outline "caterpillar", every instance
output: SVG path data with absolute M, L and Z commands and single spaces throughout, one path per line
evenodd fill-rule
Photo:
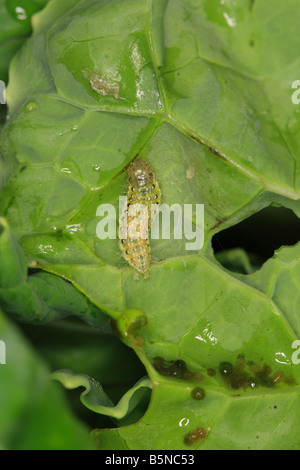
M 149 238 L 152 223 L 158 211 L 161 198 L 161 191 L 158 183 L 155 178 L 152 167 L 146 162 L 142 160 L 136 160 L 129 165 L 128 172 L 128 177 L 129 185 L 126 200 L 126 205 L 121 212 L 120 216 L 119 233 L 119 245 L 122 256 L 135 271 L 135 279 L 139 279 L 143 275 L 145 280 L 149 276 L 151 257 L 151 250 Z

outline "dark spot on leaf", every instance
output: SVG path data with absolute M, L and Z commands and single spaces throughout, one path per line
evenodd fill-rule
M 57 239 L 58 239 L 62 238 L 63 234 L 63 230 L 61 229 L 59 229 L 55 231 L 55 235 Z
M 200 427 L 196 429 L 187 434 L 184 438 L 184 443 L 187 445 L 191 445 L 196 442 L 205 438 L 207 433 L 206 434 L 206 430 L 202 427 Z
M 181 360 L 167 361 L 162 358 L 163 357 L 158 356 L 153 359 L 153 366 L 156 371 L 163 376 L 165 376 L 190 381 L 200 381 L 204 378 L 202 374 L 188 370 L 187 366 L 185 361 Z
M 192 398 L 198 401 L 202 400 L 204 399 L 206 395 L 204 389 L 199 387 L 195 387 L 197 388 L 192 389 L 191 394 Z
M 211 377 L 215 376 L 216 374 L 216 370 L 212 368 L 208 368 L 207 371 L 207 375 Z
M 139 348 L 143 346 L 144 344 L 144 340 L 141 336 L 137 336 L 134 340 L 134 346 Z
M 222 376 L 230 376 L 232 373 L 233 369 L 233 365 L 229 362 L 221 362 L 219 365 L 219 370 Z
M 242 388 L 244 389 L 249 388 L 255 388 L 259 386 L 269 387 L 273 387 L 282 382 L 292 386 L 296 381 L 287 379 L 283 371 L 277 370 L 272 375 L 272 368 L 267 364 L 258 364 L 253 361 L 246 362 L 244 355 L 239 355 L 234 365 L 228 361 L 221 362 L 218 367 L 219 373 L 225 385 L 235 390 Z
M 121 339 L 121 335 L 117 324 L 116 320 L 112 319 L 110 319 L 110 323 L 113 334 L 119 339 Z
M 216 149 L 207 144 L 205 141 L 196 136 L 192 135 L 190 135 L 190 139 L 191 138 L 202 146 L 204 147 L 215 155 L 223 160 L 227 161 L 228 160 L 226 156 Z
M 211 228 L 214 229 L 218 228 L 221 224 L 225 223 L 228 219 L 229 218 L 218 218 L 218 222 Z

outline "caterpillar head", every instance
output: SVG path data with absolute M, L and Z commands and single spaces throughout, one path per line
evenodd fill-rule
M 153 179 L 153 172 L 151 166 L 146 162 L 142 160 L 137 160 L 133 162 L 132 162 L 128 170 L 128 175 L 130 184 L 135 187 L 143 187 L 148 185 L 152 183 Z

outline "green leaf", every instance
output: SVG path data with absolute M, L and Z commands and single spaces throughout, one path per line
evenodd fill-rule
M 74 374 L 87 375 L 100 382 L 105 392 L 113 402 L 117 403 L 138 380 L 146 374 L 145 369 L 131 348 L 127 347 L 113 335 L 105 333 L 98 328 L 90 327 L 74 317 L 40 325 L 22 325 L 22 330 L 33 346 L 48 365 L 50 371 L 56 371 L 62 369 L 72 370 Z M 67 392 L 67 397 L 70 402 L 73 412 L 91 428 L 98 428 L 116 426 L 116 419 L 94 413 L 82 405 L 79 399 L 79 395 L 77 390 Z M 151 390 L 142 389 L 141 398 L 132 412 L 124 419 L 118 420 L 118 424 L 137 422 L 143 415 L 148 406 Z
M 31 22 L 32 15 L 43 8 L 46 4 L 48 0 L 32 0 L 29 2 L 25 0 L 0 0 L 0 16 L 2 21 L 2 25 L 0 35 L 0 80 L 7 82 L 8 78 L 8 71 L 10 63 L 13 57 L 22 45 L 31 32 L 32 29 Z
M 245 274 L 251 274 L 255 269 L 255 258 L 253 261 L 254 266 L 252 266 L 250 258 L 245 251 L 240 248 L 236 248 L 229 250 L 223 250 L 215 255 L 216 259 L 225 267 L 230 271 L 239 272 Z
M 88 427 L 78 420 L 72 413 L 66 400 L 58 386 L 50 380 L 50 372 L 45 364 L 32 348 L 15 324 L 0 312 L 0 330 L 1 346 L 5 344 L 6 362 L 0 364 L 0 392 L 1 410 L 0 433 L 0 448 L 8 450 L 48 450 L 55 449 L 60 450 L 93 449 L 93 445 L 89 435 Z
M 170 384 L 160 385 L 154 389 L 150 407 L 144 419 L 134 426 L 124 427 L 118 429 L 94 430 L 93 435 L 99 450 L 124 449 L 124 442 L 127 449 L 142 450 L 154 449 L 159 450 L 214 450 L 287 449 L 299 449 L 299 436 L 297 432 L 299 417 L 299 388 L 289 393 L 287 398 L 286 393 L 254 394 L 246 394 L 241 398 L 227 395 L 217 390 L 208 391 L 203 402 L 195 402 L 191 396 L 191 388 L 186 387 L 179 384 L 174 385 Z M 199 428 L 202 432 L 201 437 L 193 441 L 191 435 L 197 436 Z M 292 428 L 293 432 L 288 431 Z
M 47 273 L 39 271 L 28 275 L 28 266 L 23 252 L 12 234 L 9 226 L 7 222 L 4 218 L 0 218 L 0 263 L 1 267 L 0 276 L 0 303 L 6 311 L 14 314 L 14 316 L 29 323 L 43 323 L 66 317 L 75 314 L 79 317 L 83 317 L 86 322 L 96 325 L 104 331 L 111 332 L 107 318 L 69 283 L 60 278 Z M 35 262 L 28 265 L 36 269 L 39 265 Z
M 119 400 L 126 392 L 130 386 L 135 384 L 144 375 L 146 371 L 132 349 L 125 345 L 113 335 L 105 333 L 98 328 L 92 327 L 73 317 L 41 325 L 23 325 L 22 328 L 26 335 L 47 363 L 52 371 L 63 369 L 68 369 L 77 374 L 86 374 L 100 382 L 106 392 L 114 402 Z M 76 396 L 76 405 L 81 406 Z M 97 423 L 99 418 L 97 415 Z
M 300 270 L 299 257 L 300 247 L 299 244 L 293 249 L 283 247 L 275 253 L 274 257 L 266 262 L 260 271 L 251 275 L 248 279 L 249 283 L 261 290 L 274 299 L 280 310 L 287 319 L 298 337 L 300 334 L 299 304 L 299 274 Z
M 122 341 L 131 346 L 146 368 L 153 387 L 151 402 L 146 415 L 135 424 L 122 426 L 118 429 L 94 431 L 98 448 L 203 449 L 300 449 L 300 437 L 298 430 L 300 369 L 293 361 L 293 344 L 299 335 L 298 307 L 300 244 L 283 249 L 255 273 L 244 255 L 227 253 L 215 257 L 211 245 L 212 236 L 272 204 L 289 207 L 300 217 L 299 107 L 292 103 L 292 84 L 298 77 L 298 65 L 300 5 L 297 0 L 275 1 L 213 2 L 205 0 L 118 0 L 67 2 L 52 0 L 46 10 L 34 17 L 34 34 L 12 63 L 7 96 L 10 115 L 1 134 L 3 176 L 0 211 L 7 220 L 27 262 L 39 270 L 32 275 L 36 294 L 49 307 L 51 303 L 45 284 L 53 285 L 61 280 L 99 312 L 111 318 L 114 331 Z M 147 160 L 153 168 L 162 191 L 162 202 L 169 204 L 205 204 L 204 248 L 190 252 L 186 248 L 187 239 L 151 240 L 152 260 L 149 279 L 134 280 L 134 273 L 119 256 L 118 239 L 99 240 L 96 235 L 98 205 L 109 203 L 118 211 L 118 198 L 126 193 L 128 164 L 136 158 Z M 73 314 L 90 322 L 91 315 L 74 307 Z M 223 258 L 229 268 L 240 266 L 242 273 L 228 271 L 216 258 Z M 11 296 L 9 303 L 11 312 L 16 302 Z M 20 298 L 30 299 L 30 290 Z M 47 282 L 39 282 L 42 275 Z

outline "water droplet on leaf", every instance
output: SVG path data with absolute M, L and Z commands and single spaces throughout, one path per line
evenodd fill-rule
M 19 6 L 15 8 L 15 12 L 16 18 L 20 21 L 28 20 L 27 19 L 27 14 L 26 10 L 22 7 Z
M 25 108 L 27 112 L 29 112 L 33 111 L 37 108 L 37 104 L 34 102 L 29 102 L 26 106 L 26 108 Z

